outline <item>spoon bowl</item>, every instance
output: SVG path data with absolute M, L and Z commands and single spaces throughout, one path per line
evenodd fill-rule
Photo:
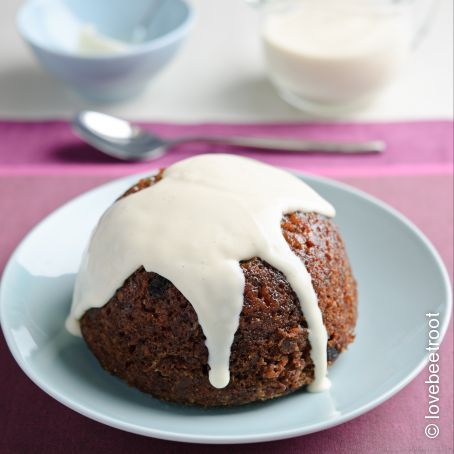
M 81 111 L 75 117 L 73 121 L 73 129 L 81 138 L 97 149 L 112 157 L 123 160 L 150 160 L 157 159 L 165 153 L 167 142 L 158 136 L 149 133 L 125 120 L 98 112 L 90 111 Z

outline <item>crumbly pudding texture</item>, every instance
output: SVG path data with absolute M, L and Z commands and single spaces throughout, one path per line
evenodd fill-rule
M 170 281 L 141 267 L 132 274 L 103 307 L 89 309 L 80 320 L 81 332 L 87 344 L 104 369 L 126 381 L 130 385 L 161 399 L 185 404 L 205 406 L 228 406 L 275 398 L 292 392 L 312 382 L 314 378 L 314 366 L 311 359 L 307 325 L 297 297 L 283 274 L 258 257 L 240 263 L 245 278 L 244 301 L 230 356 L 230 383 L 223 389 L 214 388 L 209 381 L 208 353 L 204 336 L 195 311 L 189 302 Z M 293 253 L 299 257 L 310 274 L 328 336 L 327 357 L 330 366 L 354 339 L 354 330 L 357 317 L 357 288 L 343 243 L 336 226 L 329 218 L 317 213 L 294 212 L 283 217 L 281 223 L 282 232 Z M 163 177 L 162 172 L 155 176 L 141 180 L 121 197 L 125 197 L 158 183 Z

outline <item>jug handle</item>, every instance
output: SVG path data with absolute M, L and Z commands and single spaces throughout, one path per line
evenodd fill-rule
M 429 0 L 428 5 L 424 11 L 420 13 L 420 17 L 417 19 L 417 23 L 415 29 L 413 33 L 413 38 L 411 44 L 412 49 L 417 49 L 429 31 L 432 25 L 433 20 L 437 12 L 440 2 L 436 0 Z M 258 3 L 262 1 L 258 0 Z

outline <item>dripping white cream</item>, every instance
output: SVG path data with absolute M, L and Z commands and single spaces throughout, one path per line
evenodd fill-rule
M 320 391 L 329 387 L 327 376 L 327 334 L 310 276 L 301 260 L 293 253 L 282 235 L 280 224 L 283 215 L 295 211 L 314 212 L 331 217 L 335 214 L 334 208 L 298 178 L 284 171 L 253 160 L 231 155 L 211 154 L 197 156 L 174 164 L 164 171 L 163 179 L 156 184 L 118 201 L 107 210 L 94 231 L 77 276 L 71 311 L 66 323 L 69 332 L 80 335 L 79 320 L 89 308 L 103 306 L 130 275 L 142 266 L 148 271 L 157 273 L 171 281 L 193 306 L 204 334 L 209 355 L 209 381 L 215 388 L 224 388 L 230 381 L 229 365 L 230 351 L 243 303 L 244 276 L 238 262 L 255 257 L 261 258 L 284 274 L 297 296 L 308 325 L 311 355 L 315 370 L 315 378 L 308 390 Z

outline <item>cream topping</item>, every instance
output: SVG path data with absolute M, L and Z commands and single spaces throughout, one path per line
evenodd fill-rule
M 239 261 L 259 257 L 283 273 L 297 296 L 308 325 L 311 356 L 315 369 L 315 378 L 308 390 L 320 391 L 330 386 L 327 376 L 327 334 L 311 279 L 303 263 L 291 250 L 282 233 L 280 224 L 283 214 L 297 211 L 316 212 L 330 217 L 335 215 L 334 208 L 301 180 L 284 171 L 253 160 L 232 155 L 211 154 L 201 155 L 178 162 L 165 170 L 161 182 L 117 201 L 103 215 L 92 235 L 88 248 L 85 252 L 75 286 L 71 311 L 66 323 L 69 332 L 80 335 L 79 320 L 89 308 L 103 306 L 123 284 L 125 280 L 141 266 L 150 272 L 155 272 L 172 282 L 193 306 L 204 334 L 209 355 L 209 380 L 214 387 L 223 388 L 230 382 L 229 366 L 230 352 L 243 304 L 244 278 Z
M 82 55 L 89 55 L 112 54 L 119 53 L 127 51 L 128 47 L 127 43 L 109 37 L 100 33 L 93 24 L 83 24 L 80 28 L 79 37 L 76 51 Z

